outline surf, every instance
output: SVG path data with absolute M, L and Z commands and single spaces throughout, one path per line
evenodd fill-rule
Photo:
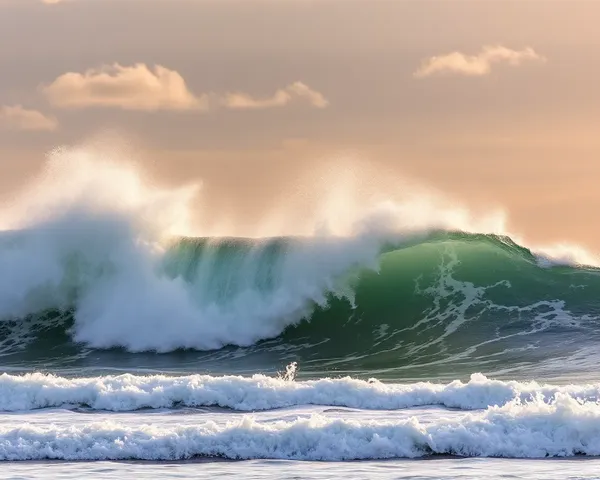
M 0 427 L 0 460 L 82 460 L 147 460 L 162 461 L 205 458 L 244 459 L 269 459 L 319 461 L 365 460 L 432 457 L 439 456 L 525 458 L 596 456 L 600 454 L 600 446 L 597 433 L 600 421 L 600 407 L 594 402 L 581 403 L 571 397 L 558 394 L 553 401 L 510 402 L 502 406 L 492 406 L 481 411 L 465 412 L 438 410 L 395 412 L 394 418 L 348 410 L 336 411 L 288 411 L 274 417 L 255 414 L 225 419 L 212 415 L 175 415 L 171 412 L 152 415 L 151 420 L 141 422 L 138 415 L 107 415 L 95 414 L 95 418 L 81 419 L 81 414 L 59 411 L 54 411 L 54 418 L 62 420 L 51 423 L 40 421 L 17 425 L 10 419 Z
M 321 378 L 317 380 L 296 380 L 291 376 L 272 376 L 257 374 L 251 376 L 229 375 L 218 376 L 206 375 L 137 375 L 129 374 L 71 378 L 37 372 L 23 375 L 0 374 L 0 412 L 13 412 L 55 408 L 83 408 L 87 412 L 132 412 L 145 409 L 169 409 L 218 407 L 240 412 L 264 411 L 312 405 L 339 407 L 367 410 L 396 410 L 433 406 L 464 410 L 477 410 L 514 403 L 544 402 L 550 404 L 560 397 L 573 399 L 582 402 L 598 403 L 600 396 L 600 384 L 560 385 L 490 379 L 481 374 L 472 374 L 468 381 L 455 380 L 448 382 L 384 383 L 373 378 L 366 380 L 349 377 Z M 291 363 L 287 370 L 295 371 L 296 365 Z
M 254 238 L 201 236 L 190 227 L 191 203 L 197 191 L 195 184 L 178 189 L 160 188 L 145 179 L 136 166 L 84 149 L 57 150 L 50 156 L 45 172 L 9 205 L 3 205 L 4 232 L 0 236 L 0 302 L 0 353 L 11 354 L 20 349 L 34 350 L 44 335 L 45 350 L 62 340 L 84 349 L 121 349 L 130 352 L 214 351 L 241 348 L 247 353 L 278 351 L 332 366 L 349 362 L 366 369 L 384 368 L 393 360 L 396 366 L 433 364 L 528 350 L 538 344 L 544 333 L 564 330 L 569 335 L 583 334 L 591 329 L 599 309 L 593 294 L 599 283 L 594 257 L 583 250 L 565 248 L 538 249 L 521 244 L 517 237 L 507 235 L 496 215 L 477 220 L 467 211 L 438 204 L 424 197 L 400 205 L 388 202 L 355 212 L 354 221 L 335 230 L 321 226 L 312 235 Z

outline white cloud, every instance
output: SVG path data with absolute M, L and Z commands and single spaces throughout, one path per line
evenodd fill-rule
M 467 76 L 481 76 L 488 75 L 491 71 L 493 65 L 499 63 L 503 63 L 513 66 L 518 66 L 527 61 L 545 62 L 546 58 L 535 52 L 532 48 L 528 47 L 522 50 L 513 50 L 499 45 L 494 46 L 484 46 L 478 55 L 467 55 L 457 51 L 441 56 L 434 56 L 424 60 L 419 69 L 414 73 L 414 77 L 421 78 L 439 74 L 451 74 Z
M 229 93 L 225 94 L 211 93 L 194 94 L 188 87 L 182 76 L 176 71 L 158 65 L 152 69 L 141 62 L 132 66 L 122 66 L 118 64 L 88 70 L 83 73 L 68 72 L 58 77 L 50 84 L 42 87 L 42 91 L 53 106 L 65 109 L 79 109 L 93 107 L 118 108 L 128 110 L 151 111 L 165 110 L 180 111 L 204 111 L 221 107 L 234 110 L 243 109 L 262 109 L 283 107 L 302 100 L 315 108 L 325 108 L 329 103 L 322 94 L 299 81 L 278 90 L 270 97 L 260 98 L 244 92 Z
M 88 70 L 84 73 L 69 72 L 60 76 L 42 90 L 52 105 L 62 108 L 71 109 L 90 107 L 108 107 L 132 110 L 154 111 L 159 110 L 201 110 L 207 108 L 205 97 L 197 97 L 189 90 L 183 77 L 177 72 L 158 65 L 152 70 L 142 63 L 131 66 L 122 66 L 118 64 Z
M 56 118 L 46 115 L 36 110 L 25 109 L 19 104 L 14 106 L 4 106 L 0 107 L 0 127 L 6 129 L 32 131 L 52 131 L 58 129 L 58 122 Z
M 277 90 L 272 96 L 265 98 L 257 98 L 245 93 L 236 92 L 225 95 L 223 99 L 223 104 L 230 109 L 261 109 L 281 107 L 285 106 L 296 100 L 303 100 L 307 102 L 312 106 L 316 108 L 323 108 L 327 107 L 329 103 L 325 97 L 320 93 L 312 89 L 302 82 L 295 82 L 282 89 Z

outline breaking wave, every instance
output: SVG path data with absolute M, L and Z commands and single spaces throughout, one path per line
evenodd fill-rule
M 393 410 L 427 406 L 440 406 L 465 410 L 483 409 L 494 406 L 501 406 L 514 402 L 553 402 L 560 397 L 568 397 L 579 402 L 600 402 L 600 384 L 574 385 L 559 386 L 534 382 L 502 381 L 489 379 L 480 374 L 473 374 L 467 383 L 457 380 L 446 384 L 427 382 L 401 384 L 381 382 L 375 379 L 365 380 L 350 378 L 326 378 L 308 381 L 294 381 L 290 378 L 278 378 L 258 374 L 250 377 L 197 375 L 185 376 L 143 376 L 127 374 L 123 375 L 72 379 L 39 373 L 18 376 L 4 374 L 0 376 L 0 412 L 26 411 L 45 408 L 82 407 L 98 411 L 126 412 L 149 408 L 156 409 L 184 407 L 218 407 L 241 411 L 257 411 L 309 405 L 333 406 L 374 410 Z
M 486 359 L 503 352 L 524 352 L 543 342 L 542 334 L 564 331 L 560 344 L 588 337 L 600 308 L 595 293 L 600 285 L 595 258 L 584 251 L 566 247 L 542 250 L 529 249 L 505 234 L 498 218 L 474 219 L 466 210 L 446 208 L 422 198 L 405 204 L 387 204 L 365 212 L 356 212 L 355 221 L 344 230 L 307 236 L 262 238 L 215 238 L 184 235 L 195 187 L 167 191 L 148 186 L 135 168 L 75 149 L 51 154 L 45 174 L 2 212 L 4 228 L 0 238 L 0 352 L 7 355 L 27 348 L 31 352 L 48 352 L 67 342 L 82 349 L 122 349 L 129 352 L 170 352 L 185 349 L 204 351 L 243 347 L 249 351 L 270 350 L 296 355 L 303 361 L 359 362 L 363 368 L 379 368 L 393 360 L 396 365 L 411 365 L 472 358 Z
M 164 424 L 159 425 L 118 423 L 120 421 L 77 422 L 71 425 L 29 423 L 22 426 L 0 426 L 0 460 L 178 460 L 202 457 L 219 457 L 229 459 L 272 459 L 330 461 L 427 457 L 434 455 L 523 458 L 566 457 L 578 455 L 600 455 L 600 406 L 595 403 L 582 403 L 567 395 L 557 394 L 553 401 L 547 402 L 537 399 L 527 402 L 515 401 L 476 412 L 440 415 L 428 420 L 415 417 L 379 420 L 334 418 L 319 414 L 309 416 L 266 421 L 250 416 L 234 419 L 225 423 L 212 421 L 196 422 L 192 425 Z

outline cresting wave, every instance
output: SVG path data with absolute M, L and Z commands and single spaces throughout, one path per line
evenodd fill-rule
M 345 231 L 311 236 L 262 239 L 207 238 L 182 236 L 189 221 L 190 203 L 196 189 L 164 190 L 148 186 L 135 168 L 76 149 L 57 152 L 50 157 L 46 174 L 12 204 L 1 210 L 6 227 L 0 239 L 0 292 L 1 344 L 5 353 L 26 344 L 41 331 L 62 328 L 74 341 L 96 349 L 120 347 L 132 352 L 149 351 L 168 352 L 180 349 L 215 350 L 230 345 L 248 347 L 278 337 L 291 345 L 303 338 L 312 346 L 329 342 L 336 336 L 362 339 L 370 344 L 338 354 L 363 353 L 379 345 L 380 351 L 402 350 L 416 358 L 439 352 L 472 352 L 492 340 L 497 343 L 557 327 L 578 327 L 593 320 L 597 305 L 591 291 L 600 286 L 600 279 L 593 268 L 581 267 L 578 263 L 595 264 L 590 255 L 574 250 L 537 254 L 502 235 L 475 232 L 503 232 L 496 218 L 475 221 L 466 211 L 443 208 L 426 200 L 356 212 L 355 220 Z M 489 327 L 474 328 L 472 344 L 452 347 L 453 334 L 476 324 L 483 326 L 502 317 L 503 326 L 495 329 L 491 340 Z M 562 268 L 543 268 L 561 264 Z
M 374 410 L 393 410 L 427 406 L 440 406 L 465 410 L 483 409 L 518 402 L 524 403 L 541 402 L 551 404 L 558 398 L 568 398 L 581 402 L 600 403 L 600 384 L 556 386 L 532 382 L 502 381 L 489 379 L 480 374 L 474 374 L 466 384 L 458 380 L 445 384 L 426 382 L 407 384 L 382 383 L 374 379 L 367 381 L 350 378 L 327 378 L 311 381 L 293 381 L 256 374 L 252 377 L 195 375 L 178 377 L 126 375 L 71 379 L 36 373 L 19 376 L 4 374 L 0 377 L 0 411 L 8 412 L 23 411 L 47 408 L 82 407 L 97 411 L 127 412 L 150 408 L 155 409 L 182 407 L 220 407 L 240 411 L 257 411 L 309 405 L 333 406 Z
M 564 457 L 579 455 L 600 455 L 600 406 L 595 403 L 581 403 L 566 395 L 558 394 L 551 403 L 537 400 L 526 403 L 514 401 L 500 407 L 491 407 L 484 411 L 455 415 L 438 416 L 429 421 L 421 421 L 415 417 L 396 420 L 360 420 L 338 419 L 318 414 L 305 418 L 264 421 L 248 416 L 222 424 L 211 421 L 189 426 L 171 425 L 130 425 L 112 421 L 79 423 L 70 426 L 25 424 L 17 428 L 0 426 L 0 460 L 177 460 L 204 457 L 219 457 L 229 459 L 271 459 L 333 461 L 369 459 L 413 458 L 437 455 L 525 458 Z

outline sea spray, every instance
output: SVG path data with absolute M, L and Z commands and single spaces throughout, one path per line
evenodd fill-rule
M 447 208 L 422 197 L 398 205 L 391 202 L 356 212 L 354 222 L 343 231 L 304 237 L 280 237 L 269 239 L 217 239 L 181 236 L 190 232 L 189 217 L 196 186 L 169 190 L 150 185 L 134 166 L 119 158 L 82 147 L 58 150 L 50 156 L 44 174 L 1 211 L 5 229 L 0 240 L 0 316 L 4 323 L 47 321 L 53 311 L 62 322 L 66 316 L 72 321 L 68 331 L 74 341 L 99 350 L 120 347 L 132 352 L 148 351 L 167 352 L 183 349 L 216 350 L 229 345 L 248 347 L 280 336 L 309 321 L 328 324 L 309 328 L 340 331 L 339 324 L 360 317 L 365 325 L 380 332 L 382 324 L 392 325 L 381 340 L 398 340 L 385 348 L 401 349 L 402 334 L 429 316 L 414 285 L 418 277 L 438 267 L 436 245 L 458 250 L 457 274 L 470 280 L 459 279 L 459 285 L 484 288 L 485 294 L 474 307 L 509 317 L 529 312 L 534 325 L 524 332 L 537 332 L 539 325 L 578 324 L 582 316 L 569 310 L 570 284 L 595 286 L 591 271 L 585 268 L 570 269 L 585 275 L 560 277 L 554 272 L 542 274 L 533 251 L 512 244 L 503 237 L 472 232 L 502 233 L 503 221 L 475 219 L 464 209 Z M 449 318 L 443 311 L 425 323 L 435 327 L 445 318 L 456 326 L 471 324 L 469 305 L 464 304 L 464 319 Z M 439 332 L 431 328 L 430 346 L 436 338 L 443 340 L 442 351 L 446 350 L 447 324 Z M 510 293 L 504 302 L 486 297 L 503 288 Z M 529 283 L 520 294 L 512 295 L 520 277 Z M 466 291 L 461 286 L 450 299 L 449 309 Z M 485 270 L 474 272 L 473 262 L 486 265 Z M 381 284 L 380 292 L 372 292 L 374 283 Z M 495 263 L 502 258 L 508 269 Z M 380 274 L 386 283 L 374 280 Z

